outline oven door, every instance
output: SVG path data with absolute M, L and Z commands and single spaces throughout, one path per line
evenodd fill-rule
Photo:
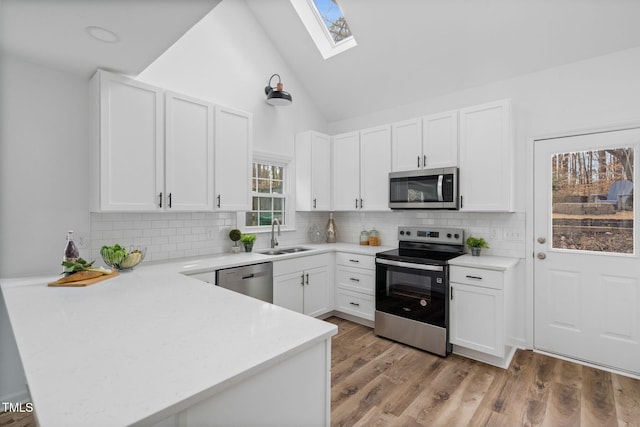
M 447 327 L 448 311 L 448 267 L 440 265 L 428 265 L 376 258 L 376 310 L 382 312 L 445 328 Z

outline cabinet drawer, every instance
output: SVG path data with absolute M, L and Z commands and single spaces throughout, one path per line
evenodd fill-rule
M 337 286 L 343 288 L 350 289 L 354 291 L 368 293 L 366 294 L 374 295 L 375 285 L 375 272 L 368 270 L 342 266 L 337 266 Z
M 373 321 L 374 317 L 375 303 L 374 296 L 350 291 L 345 289 L 337 288 L 336 303 L 338 312 L 339 311 L 350 314 L 369 320 Z
M 336 264 L 339 265 L 349 266 L 354 267 L 375 270 L 375 258 L 374 256 L 338 252 L 336 255 Z
M 497 289 L 503 289 L 504 272 L 500 271 L 457 266 L 450 266 L 450 282 L 460 283 L 475 286 Z

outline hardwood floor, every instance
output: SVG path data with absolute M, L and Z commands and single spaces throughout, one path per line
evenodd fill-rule
M 332 340 L 332 426 L 400 426 L 404 427 L 425 426 L 528 426 L 571 427 L 640 426 L 640 381 L 519 349 L 509 369 L 505 370 L 455 355 L 443 358 L 375 336 L 371 328 L 334 317 L 325 320 L 338 325 L 340 331 Z M 0 413 L 0 427 L 35 427 L 32 415 Z
M 505 370 L 455 355 L 443 358 L 375 336 L 372 329 L 335 317 L 326 320 L 339 326 L 339 333 L 332 339 L 332 426 L 556 426 L 602 427 L 607 426 L 640 426 L 640 381 L 546 356 L 529 351 L 518 350 L 509 369 Z

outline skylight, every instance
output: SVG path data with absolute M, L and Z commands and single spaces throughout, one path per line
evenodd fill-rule
M 337 54 L 345 51 L 357 45 L 346 20 L 336 0 L 289 0 L 299 16 L 324 59 L 327 59 Z

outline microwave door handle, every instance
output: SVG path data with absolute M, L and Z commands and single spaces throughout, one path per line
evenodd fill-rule
M 437 191 L 438 201 L 441 202 L 443 201 L 443 180 L 444 176 L 443 174 L 439 174 L 438 177 Z

